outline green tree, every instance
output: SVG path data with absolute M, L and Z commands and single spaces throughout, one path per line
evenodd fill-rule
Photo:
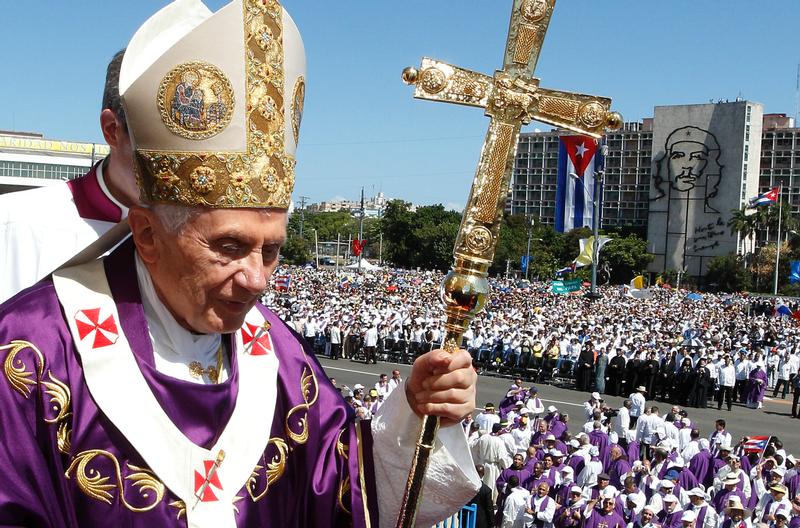
M 281 254 L 285 263 L 296 265 L 303 265 L 311 260 L 311 252 L 309 243 L 306 239 L 297 235 L 289 236 L 286 242 L 281 249 Z
M 731 255 L 719 256 L 712 258 L 708 264 L 706 276 L 706 280 L 710 289 L 719 291 L 734 292 L 748 291 L 751 287 L 751 274 L 746 270 L 742 264 L 742 257 L 732 254 Z
M 632 234 L 625 237 L 614 238 L 603 247 L 600 256 L 600 262 L 607 262 L 610 268 L 611 274 L 610 282 L 614 284 L 628 283 L 633 277 L 644 272 L 648 264 L 653 260 L 653 256 L 647 252 L 647 241 L 636 235 Z

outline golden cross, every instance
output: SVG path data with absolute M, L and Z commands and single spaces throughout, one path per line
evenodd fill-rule
M 535 120 L 598 138 L 606 128 L 618 129 L 622 124 L 622 116 L 610 110 L 611 101 L 607 98 L 542 88 L 533 75 L 556 0 L 514 0 L 503 67 L 491 77 L 424 57 L 420 69 L 405 68 L 402 80 L 415 86 L 415 98 L 481 107 L 491 120 L 454 248 L 455 261 L 452 270 L 444 279 L 441 290 L 447 316 L 444 349 L 455 353 L 470 322 L 483 307 L 489 292 L 487 277 L 493 259 L 514 162 L 514 158 L 521 126 Z M 439 425 L 438 417 L 426 416 L 423 420 L 396 527 L 411 528 L 414 523 L 428 461 Z
M 521 126 L 535 120 L 598 138 L 606 128 L 617 129 L 623 124 L 620 114 L 610 111 L 611 100 L 607 98 L 542 88 L 533 74 L 554 8 L 555 0 L 514 0 L 503 66 L 493 77 L 423 57 L 420 69 L 408 68 L 403 72 L 403 81 L 415 85 L 415 98 L 481 107 L 491 119 L 456 246 L 456 254 L 490 264 L 494 255 L 495 239 L 499 230 L 499 219 L 505 206 L 509 179 L 513 170 L 514 156 Z

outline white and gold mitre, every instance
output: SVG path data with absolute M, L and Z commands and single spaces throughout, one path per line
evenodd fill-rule
M 225 208 L 288 208 L 294 184 L 295 155 L 305 95 L 305 52 L 299 32 L 293 21 L 277 0 L 235 0 L 214 14 L 199 0 L 176 0 L 153 16 L 135 33 L 126 50 L 120 72 L 119 86 L 134 150 L 134 162 L 142 198 L 146 202 Z

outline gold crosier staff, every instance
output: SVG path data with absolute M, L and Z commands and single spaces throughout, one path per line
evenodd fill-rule
M 542 88 L 533 74 L 554 7 L 555 0 L 514 0 L 503 67 L 491 77 L 424 57 L 420 69 L 406 68 L 402 76 L 404 82 L 415 86 L 415 98 L 481 107 L 491 120 L 454 247 L 454 265 L 439 289 L 447 316 L 444 350 L 456 351 L 470 322 L 483 308 L 489 292 L 488 271 L 493 259 L 513 167 L 520 126 L 535 120 L 598 138 L 606 128 L 619 129 L 622 124 L 622 116 L 610 110 L 611 99 Z M 396 527 L 413 528 L 422 488 L 422 484 L 439 425 L 438 417 L 426 416 L 423 420 Z

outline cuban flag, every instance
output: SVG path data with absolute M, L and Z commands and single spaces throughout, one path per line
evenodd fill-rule
M 745 441 L 743 445 L 743 449 L 745 454 L 754 453 L 759 453 L 764 451 L 768 444 L 770 436 L 751 436 Z
M 560 136 L 556 200 L 556 212 L 555 229 L 559 232 L 567 232 L 578 227 L 591 227 L 593 223 L 593 196 L 595 185 L 595 171 L 602 168 L 604 160 L 596 142 L 593 138 L 586 136 Z
M 276 289 L 279 291 L 288 291 L 290 287 L 291 283 L 291 275 L 277 275 L 275 282 Z
M 755 197 L 750 199 L 749 202 L 748 208 L 756 208 L 760 206 L 764 206 L 773 205 L 777 203 L 779 194 L 779 187 L 773 187 L 772 189 Z

